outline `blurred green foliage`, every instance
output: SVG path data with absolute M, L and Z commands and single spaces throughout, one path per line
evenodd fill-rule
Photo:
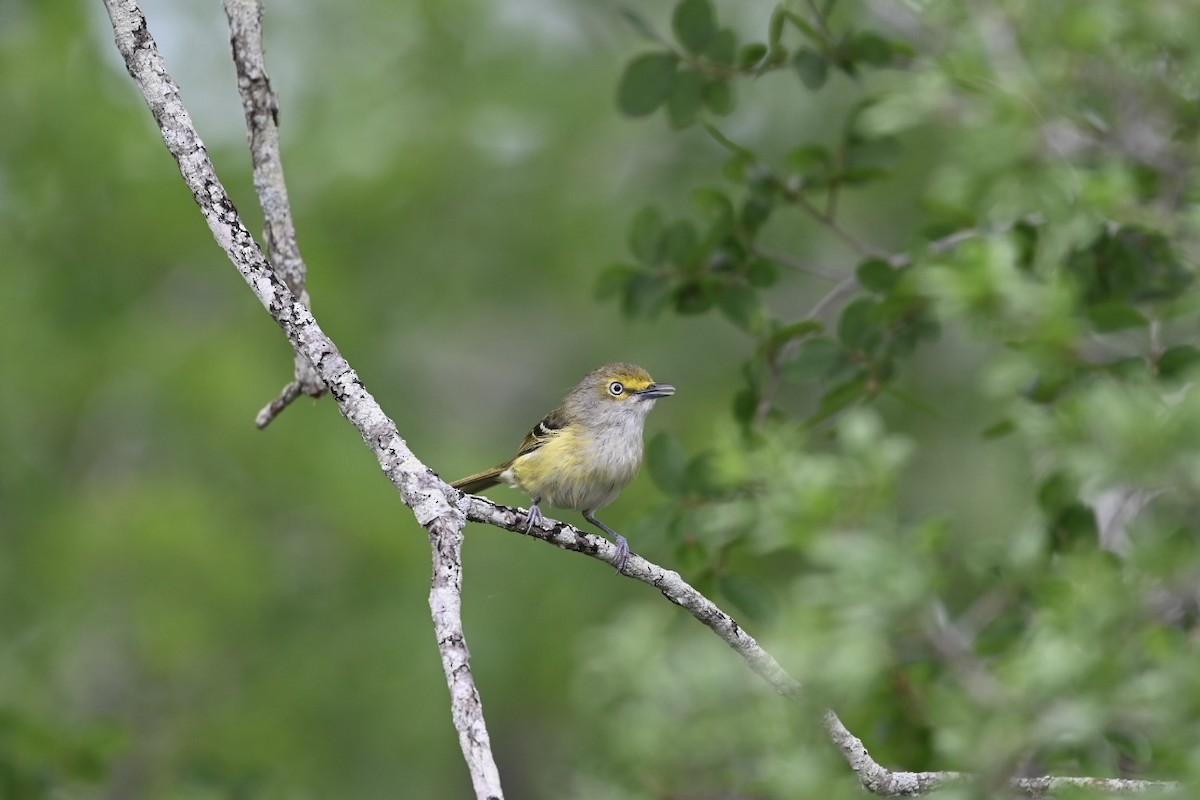
M 1008 774 L 1130 775 L 1195 781 L 1200 771 L 1200 694 L 1195 679 L 1200 410 L 1195 399 L 1200 20 L 1187 3 L 951 4 L 657 2 L 642 4 L 351 1 L 267 6 L 268 65 L 280 96 L 286 167 L 315 312 L 424 461 L 449 478 L 495 463 L 582 372 L 605 360 L 636 360 L 681 391 L 652 417 L 646 473 L 606 515 L 641 554 L 673 567 L 725 605 L 889 767 Z M 10 124 L 0 142 L 0 333 L 6 346 L 0 404 L 0 797 L 453 797 L 469 793 L 427 618 L 427 542 L 329 402 L 300 403 L 260 434 L 252 416 L 290 376 L 288 349 L 211 241 L 117 56 L 99 6 L 74 0 L 17 0 L 0 8 L 0 100 Z M 806 715 L 775 698 L 728 649 L 683 614 L 594 562 L 476 527 L 467 541 L 465 614 L 470 647 L 507 793 L 514 797 L 862 796 L 847 770 Z M 225 181 L 253 228 L 258 217 L 220 8 L 147 1 L 149 23 Z

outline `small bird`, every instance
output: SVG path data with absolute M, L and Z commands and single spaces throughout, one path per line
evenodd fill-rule
M 657 399 L 674 395 L 675 386 L 654 382 L 647 370 L 629 363 L 609 363 L 590 372 L 567 394 L 561 406 L 548 414 L 529 432 L 512 460 L 451 483 L 452 487 L 474 494 L 503 482 L 528 494 L 532 500 L 525 531 L 530 530 L 543 519 L 539 504 L 581 511 L 584 519 L 601 529 L 613 539 L 618 549 L 615 565 L 622 572 L 630 553 L 627 539 L 594 517 L 597 510 L 613 502 L 639 470 L 643 456 L 643 433 L 645 418 Z

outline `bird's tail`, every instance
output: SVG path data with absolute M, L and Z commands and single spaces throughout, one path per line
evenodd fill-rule
M 451 486 L 469 494 L 476 494 L 500 483 L 500 475 L 510 464 L 503 464 L 452 482 Z

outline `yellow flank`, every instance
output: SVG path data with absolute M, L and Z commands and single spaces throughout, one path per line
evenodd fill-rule
M 640 435 L 634 443 L 624 442 L 619 449 L 599 442 L 573 426 L 567 426 L 534 451 L 515 458 L 511 468 L 511 482 L 525 493 L 553 507 L 577 510 L 598 509 L 611 503 L 636 475 L 640 466 L 642 451 Z

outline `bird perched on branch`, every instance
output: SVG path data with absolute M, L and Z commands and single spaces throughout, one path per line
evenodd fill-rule
M 645 417 L 658 399 L 675 394 L 675 386 L 655 382 L 645 369 L 629 363 L 611 363 L 590 372 L 566 396 L 561 406 L 548 414 L 528 433 L 515 456 L 509 461 L 450 484 L 466 493 L 477 493 L 503 482 L 524 492 L 532 499 L 526 531 L 542 521 L 540 504 L 581 511 L 584 518 L 612 537 L 618 549 L 615 565 L 622 572 L 630 553 L 627 539 L 594 517 L 596 511 L 614 501 L 639 470 L 643 456 L 643 433 Z

